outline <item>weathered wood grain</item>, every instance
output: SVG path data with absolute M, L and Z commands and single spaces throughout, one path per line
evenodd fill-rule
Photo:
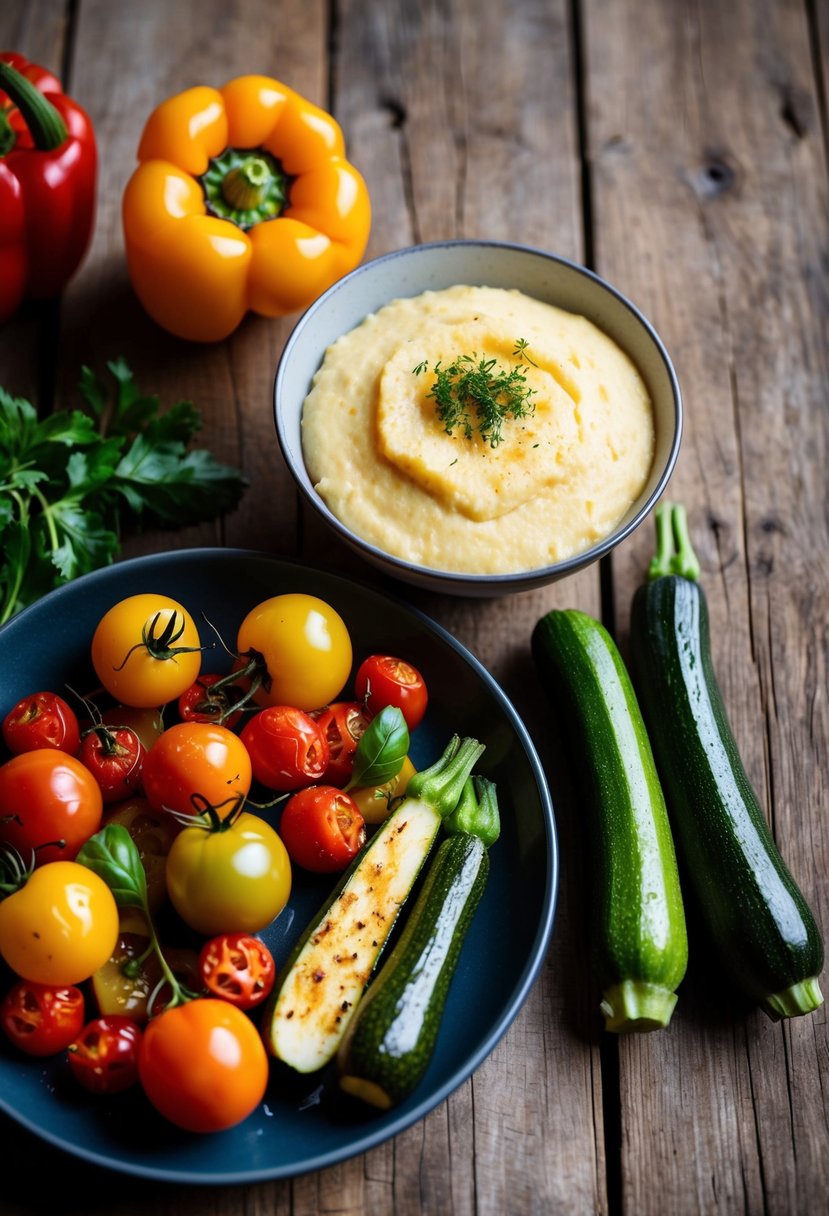
M 634 298 L 658 326 L 677 362 L 687 408 L 687 437 L 670 493 L 688 505 L 709 601 L 715 664 L 749 773 L 771 817 L 778 843 L 825 926 L 827 834 L 822 807 L 827 751 L 826 667 L 829 584 L 826 574 L 826 163 L 805 6 L 798 4 L 588 4 L 585 13 L 597 266 Z M 669 1035 L 620 1044 L 623 1202 L 635 1212 L 731 1211 L 802 1212 L 820 1205 L 827 1192 L 827 1110 L 819 1079 L 826 1056 L 825 1013 L 777 1027 L 705 980 L 704 939 L 691 937 L 692 962 Z M 617 618 L 624 634 L 632 591 L 644 571 L 653 536 L 645 529 L 614 561 Z M 630 38 L 639 25 L 649 32 L 646 40 Z

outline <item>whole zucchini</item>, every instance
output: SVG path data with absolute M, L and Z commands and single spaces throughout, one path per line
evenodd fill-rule
M 649 581 L 637 590 L 632 606 L 631 639 L 634 675 L 668 803 L 678 848 L 703 919 L 737 986 L 759 1002 L 772 1019 L 809 1013 L 823 1003 L 818 981 L 823 964 L 823 944 L 812 912 L 778 850 L 741 760 L 712 665 L 706 595 L 696 580 L 699 568 L 688 540 L 683 510 L 664 506 L 657 513 L 659 552 L 651 567 Z
M 358 1007 L 338 1053 L 339 1082 L 343 1090 L 380 1109 L 389 1109 L 409 1095 L 420 1081 L 431 1059 L 449 987 L 467 930 L 485 886 L 490 864 L 484 842 L 476 835 L 461 833 L 447 837 L 440 845 L 401 936 L 379 974 Z
M 613 640 L 599 622 L 577 610 L 553 610 L 537 621 L 532 640 L 534 659 L 553 702 L 563 699 L 568 722 L 574 734 L 576 784 L 584 790 L 590 809 L 595 881 L 595 954 L 606 1029 L 618 1032 L 655 1030 L 668 1025 L 677 1000 L 675 990 L 685 974 L 687 963 L 687 936 L 676 859 L 664 800 L 651 749 L 628 673 Z

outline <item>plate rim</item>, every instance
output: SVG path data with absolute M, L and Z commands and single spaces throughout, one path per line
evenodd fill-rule
M 543 914 L 537 926 L 530 953 L 503 1013 L 475 1053 L 412 1109 L 334 1149 L 305 1158 L 303 1162 L 210 1174 L 189 1168 L 144 1165 L 66 1141 L 62 1136 L 38 1126 L 28 1115 L 19 1114 L 0 1092 L 0 1113 L 36 1137 L 72 1157 L 123 1175 L 185 1185 L 241 1185 L 297 1177 L 346 1161 L 382 1144 L 423 1120 L 478 1070 L 507 1032 L 527 1000 L 544 965 L 553 930 L 558 901 L 560 869 L 557 824 L 547 778 L 528 728 L 497 680 L 466 645 L 426 613 L 397 595 L 345 574 L 296 559 L 245 547 L 197 546 L 125 558 L 78 577 L 44 595 L 0 626 L 0 645 L 10 627 L 17 626 L 47 601 L 58 602 L 90 581 L 99 583 L 145 565 L 222 560 L 227 557 L 311 573 L 391 602 L 459 654 L 494 695 L 516 733 L 527 758 L 539 794 L 547 844 L 547 871 L 542 904 Z

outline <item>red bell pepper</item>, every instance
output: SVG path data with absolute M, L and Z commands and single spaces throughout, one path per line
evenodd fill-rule
M 14 53 L 0 53 L 0 96 L 0 213 L 4 217 L 0 232 L 0 324 L 15 313 L 24 298 L 46 299 L 57 295 L 79 266 L 88 246 L 94 224 L 97 170 L 97 152 L 92 122 L 82 108 L 62 93 L 60 82 L 50 73 Z

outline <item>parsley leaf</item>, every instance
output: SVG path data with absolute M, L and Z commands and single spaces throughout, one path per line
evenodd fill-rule
M 40 420 L 33 404 L 0 388 L 0 623 L 59 584 L 111 562 L 119 553 L 122 527 L 146 524 L 172 528 L 210 519 L 235 508 L 247 483 L 238 471 L 217 462 L 208 450 L 187 447 L 201 425 L 201 414 L 190 402 L 179 402 L 163 411 L 158 397 L 140 394 L 128 365 L 120 358 L 107 364 L 113 384 L 104 383 L 90 368 L 82 368 L 79 390 L 85 408 L 56 411 Z

